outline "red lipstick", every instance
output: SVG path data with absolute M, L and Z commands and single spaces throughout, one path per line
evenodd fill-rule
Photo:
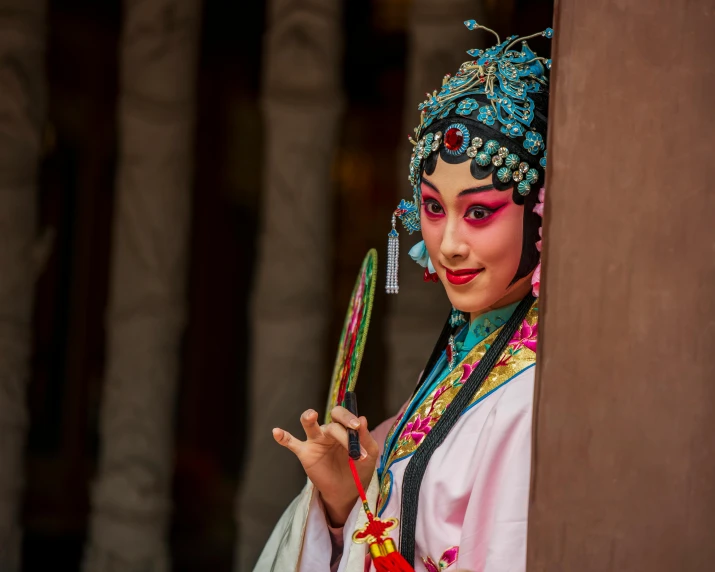
M 475 278 L 484 269 L 472 269 L 452 270 L 445 268 L 446 272 L 446 276 L 449 282 L 456 285 L 461 285 L 466 284 Z

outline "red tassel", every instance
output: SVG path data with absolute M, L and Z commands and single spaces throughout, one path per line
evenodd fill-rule
M 415 572 L 413 569 L 399 552 L 394 552 L 389 555 L 393 562 L 397 570 L 401 572 Z
M 394 568 L 390 567 L 390 563 L 388 562 L 386 557 L 379 557 L 377 558 L 373 558 L 373 563 L 377 572 L 394 572 Z
M 353 460 L 349 457 L 349 465 L 365 511 L 368 518 L 368 523 L 364 529 L 354 532 L 353 541 L 361 543 L 368 542 L 371 557 L 377 572 L 415 572 L 414 570 L 397 550 L 393 540 L 387 536 L 387 532 L 397 526 L 397 519 L 391 518 L 384 521 L 374 516 L 369 508 L 366 496 Z
M 373 558 L 373 562 L 378 572 L 414 572 L 414 570 L 405 560 L 399 552 L 396 551 L 384 556 Z
M 389 537 L 382 540 L 370 544 L 370 553 L 377 572 L 414 572 L 414 570 L 396 549 L 394 542 Z

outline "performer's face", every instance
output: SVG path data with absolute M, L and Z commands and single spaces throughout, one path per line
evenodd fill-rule
M 531 274 L 511 285 L 520 262 L 522 250 L 523 222 L 524 207 L 513 203 L 511 190 L 500 191 L 493 188 L 491 176 L 481 180 L 473 179 L 468 160 L 460 164 L 449 164 L 439 158 L 434 172 L 430 175 L 423 173 L 421 190 L 423 201 L 421 215 L 422 234 L 431 260 L 452 304 L 459 310 L 475 314 L 517 301 L 529 292 Z

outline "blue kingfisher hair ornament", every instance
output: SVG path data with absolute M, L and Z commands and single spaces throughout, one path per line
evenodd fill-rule
M 432 173 L 438 156 L 450 163 L 469 161 L 472 174 L 477 180 L 491 176 L 494 187 L 499 190 L 512 189 L 514 202 L 522 204 L 535 186 L 544 179 L 546 164 L 546 133 L 548 101 L 548 79 L 546 73 L 551 67 L 551 60 L 537 55 L 527 44 L 527 40 L 541 36 L 551 40 L 555 32 L 550 28 L 525 37 L 511 36 L 502 41 L 496 32 L 469 19 L 465 24 L 469 30 L 482 29 L 495 35 L 497 44 L 485 50 L 467 50 L 472 59 L 464 62 L 454 76 L 445 75 L 440 90 L 427 95 L 427 99 L 419 105 L 420 122 L 410 140 L 414 147 L 409 166 L 409 180 L 413 195 L 412 200 L 402 200 L 394 212 L 388 257 L 399 254 L 398 234 L 395 228 L 395 218 L 399 219 L 410 234 L 420 229 L 421 183 L 423 170 Z M 387 291 L 397 292 L 397 262 L 392 265 L 396 276 L 388 276 L 392 286 Z

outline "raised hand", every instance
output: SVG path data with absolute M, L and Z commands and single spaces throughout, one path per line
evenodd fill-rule
M 300 418 L 306 437 L 304 442 L 282 429 L 274 427 L 273 436 L 277 442 L 290 450 L 297 456 L 310 480 L 320 492 L 329 520 L 333 526 L 342 526 L 356 502 L 358 495 L 351 473 L 348 461 L 348 442 L 347 427 L 357 429 L 360 440 L 362 456 L 356 465 L 363 487 L 367 488 L 372 477 L 379 455 L 379 446 L 368 431 L 367 421 L 365 417 L 356 417 L 343 407 L 338 406 L 331 411 L 332 422 L 325 425 L 318 425 L 318 413 L 313 410 L 306 410 Z

